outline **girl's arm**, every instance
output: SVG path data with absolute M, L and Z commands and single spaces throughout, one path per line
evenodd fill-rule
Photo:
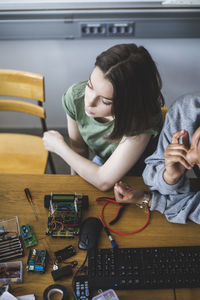
M 70 148 L 65 142 L 62 136 L 58 132 L 54 131 L 49 131 L 44 133 L 43 141 L 47 150 L 54 152 L 58 155 L 63 158 L 65 162 L 69 164 L 77 173 L 87 181 L 102 191 L 105 191 L 113 187 L 115 183 L 121 179 L 127 173 L 130 168 L 134 166 L 144 151 L 150 139 L 151 135 L 147 134 L 141 134 L 135 137 L 127 138 L 123 138 L 113 153 L 105 163 L 101 166 L 96 164 L 82 156 Z
M 89 154 L 88 147 L 86 143 L 84 141 L 81 135 L 77 125 L 76 121 L 69 116 L 67 115 L 68 132 L 70 144 L 72 149 L 77 153 L 86 158 L 88 158 Z M 75 175 L 76 173 L 76 172 L 71 166 L 71 175 Z

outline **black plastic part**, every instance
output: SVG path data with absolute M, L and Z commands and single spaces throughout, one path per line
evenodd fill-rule
M 54 280 L 54 281 L 58 280 L 63 277 L 67 277 L 72 275 L 73 274 L 72 267 L 71 265 L 67 265 L 67 266 L 60 268 L 51 272 L 52 276 Z
M 44 206 L 45 208 L 49 208 L 51 196 L 49 195 L 45 195 L 44 200 Z
M 75 248 L 71 245 L 69 246 L 66 247 L 66 248 L 59 250 L 55 252 L 54 251 L 54 255 L 55 255 L 57 260 L 59 261 L 57 262 L 61 262 L 66 259 L 71 257 L 76 254 Z
M 88 218 L 84 220 L 81 224 L 81 226 L 79 236 L 78 248 L 82 250 L 87 250 L 91 248 L 95 248 L 97 247 L 97 243 L 100 236 L 100 232 L 103 226 L 101 220 L 95 217 L 88 217 Z
M 110 222 L 108 223 L 111 225 L 115 225 L 113 224 L 117 223 L 117 221 L 121 218 L 122 214 L 125 209 L 126 205 L 122 205 L 124 206 L 121 206 L 118 213 L 114 219 Z
M 82 198 L 82 208 L 86 209 L 89 208 L 89 201 L 88 196 L 84 195 Z

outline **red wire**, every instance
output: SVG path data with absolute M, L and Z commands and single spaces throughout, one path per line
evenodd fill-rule
M 149 208 L 147 208 L 148 216 L 147 220 L 143 227 L 142 227 L 139 229 L 135 231 L 129 232 L 120 232 L 115 230 L 108 226 L 106 222 L 105 223 L 104 215 L 103 215 L 105 207 L 109 204 L 109 202 L 116 204 L 119 204 L 114 200 L 110 200 L 112 199 L 107 200 L 106 198 L 100 198 L 97 200 L 106 200 L 106 202 L 103 206 L 101 212 L 101 218 L 104 225 L 111 231 L 117 234 L 124 235 L 128 235 L 137 233 L 141 231 L 145 228 L 146 228 L 149 223 L 150 217 L 150 212 Z

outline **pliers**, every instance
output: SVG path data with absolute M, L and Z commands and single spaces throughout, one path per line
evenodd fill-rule
M 116 215 L 109 223 L 111 225 L 113 225 L 120 219 L 125 208 L 125 207 L 129 205 L 128 203 L 121 203 L 115 202 L 117 201 L 113 198 L 107 197 L 100 197 L 95 200 L 97 201 L 107 201 L 108 204 L 108 202 L 112 203 L 120 205 L 119 206 L 119 208 Z

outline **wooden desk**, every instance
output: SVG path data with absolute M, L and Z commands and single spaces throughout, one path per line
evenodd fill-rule
M 102 203 L 96 203 L 95 198 L 102 196 L 113 196 L 112 191 L 105 193 L 99 191 L 78 176 L 64 175 L 0 175 L 0 219 L 10 218 L 17 215 L 21 226 L 28 223 L 32 225 L 38 241 L 37 249 L 47 249 L 51 258 L 56 250 L 62 249 L 70 244 L 74 245 L 78 254 L 69 260 L 78 260 L 80 266 L 85 256 L 85 252 L 78 249 L 78 238 L 72 239 L 56 239 L 45 235 L 47 223 L 48 210 L 44 208 L 43 200 L 45 194 L 56 193 L 81 193 L 89 196 L 90 206 L 88 211 L 83 211 L 84 218 L 91 216 L 99 216 L 102 207 Z M 139 233 L 133 235 L 121 236 L 113 234 L 119 247 L 139 247 L 162 246 L 195 245 L 200 245 L 200 226 L 191 222 L 186 225 L 173 224 L 167 222 L 164 216 L 157 212 L 152 212 L 150 223 L 146 229 Z M 25 267 L 29 250 L 26 249 L 24 258 L 17 260 L 22 260 L 24 269 L 23 276 L 23 284 L 12 285 L 11 289 L 11 293 L 16 296 L 34 293 L 37 299 L 42 299 L 43 292 L 45 288 L 54 283 L 51 274 L 52 267 L 49 263 L 46 273 L 42 275 L 27 273 Z M 174 300 L 173 290 L 132 290 L 130 291 L 116 291 L 121 300 L 127 300 L 131 299 L 138 300 Z M 144 210 L 132 205 L 124 212 L 123 216 L 115 227 L 122 231 L 132 231 L 138 229 L 145 223 L 146 217 Z M 176 294 L 177 300 L 187 300 L 200 299 L 200 289 L 176 289 Z M 25 186 L 30 189 L 39 219 L 40 220 L 36 221 L 31 207 L 25 197 L 24 190 Z M 141 178 L 127 177 L 125 181 L 134 187 L 143 189 L 144 185 Z M 112 247 L 105 233 L 102 230 L 99 243 L 99 247 Z M 111 205 L 106 209 L 105 217 L 108 221 L 115 215 L 117 208 L 115 205 Z M 67 286 L 70 293 L 70 299 L 73 299 L 71 288 L 71 278 L 67 278 L 56 282 Z

